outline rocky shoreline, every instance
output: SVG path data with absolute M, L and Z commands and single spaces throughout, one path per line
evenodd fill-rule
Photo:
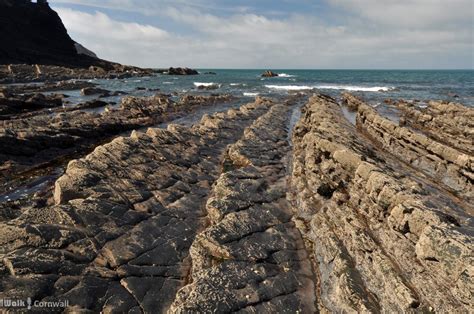
M 267 313 L 284 312 L 463 312 L 472 309 L 473 194 L 474 164 L 472 135 L 474 110 L 458 104 L 431 102 L 425 110 L 403 101 L 396 104 L 401 116 L 399 124 L 389 120 L 356 96 L 344 93 L 340 102 L 328 96 L 297 94 L 278 99 L 256 98 L 254 102 L 223 112 L 204 115 L 198 123 L 188 127 L 170 123 L 165 130 L 156 126 L 199 111 L 199 109 L 232 101 L 231 95 L 180 95 L 177 101 L 162 93 L 151 97 L 124 97 L 118 105 L 97 101 L 63 109 L 61 96 L 37 94 L 40 90 L 24 85 L 5 90 L 0 99 L 0 157 L 3 187 L 21 184 L 24 176 L 37 176 L 42 169 L 50 175 L 55 163 L 68 164 L 65 171 L 49 178 L 44 189 L 25 200 L 5 201 L 0 205 L 0 298 L 69 299 L 68 311 L 148 313 L 229 312 Z M 355 114 L 355 125 L 344 117 L 343 108 Z M 290 119 L 301 109 L 301 117 L 293 129 Z M 78 82 L 76 88 L 92 87 Z
M 322 96 L 314 96 L 306 106 L 303 118 L 297 126 L 293 138 L 295 145 L 292 177 L 293 197 L 296 219 L 318 271 L 318 303 L 321 310 L 336 311 L 407 311 L 414 310 L 444 312 L 467 311 L 472 307 L 472 235 L 473 227 L 471 219 L 474 210 L 469 200 L 473 181 L 465 181 L 463 172 L 473 175 L 472 156 L 455 153 L 466 169 L 451 164 L 450 155 L 437 154 L 433 157 L 422 147 L 436 147 L 445 152 L 454 152 L 427 138 L 403 128 L 380 116 L 366 104 L 350 95 L 345 95 L 346 102 L 357 111 L 356 127 L 342 118 L 340 107 L 334 99 Z M 438 181 L 438 175 L 446 175 L 445 170 L 451 166 L 454 180 Z M 453 194 L 459 184 L 465 184 L 461 193 Z
M 0 84 L 22 83 L 39 82 L 58 82 L 72 80 L 101 79 L 121 79 L 133 77 L 148 76 L 156 72 L 151 69 L 145 69 L 117 64 L 111 64 L 103 67 L 99 66 L 81 67 L 80 68 L 63 66 L 18 64 L 11 64 L 9 65 L 0 65 Z
M 175 101 L 171 99 L 170 95 L 158 94 L 154 96 L 137 98 L 132 96 L 124 97 L 120 104 L 114 106 L 104 101 L 96 100 L 66 108 L 62 106 L 62 98 L 54 95 L 48 97 L 40 93 L 32 96 L 13 96 L 0 98 L 0 109 L 5 103 L 5 109 L 1 111 L 0 118 L 0 160 L 2 172 L 0 179 L 2 185 L 9 182 L 11 189 L 12 177 L 43 165 L 53 163 L 68 156 L 84 155 L 100 144 L 108 141 L 125 132 L 174 120 L 203 108 L 232 101 L 233 97 L 229 95 L 182 95 Z M 14 107 L 16 114 L 11 114 Z

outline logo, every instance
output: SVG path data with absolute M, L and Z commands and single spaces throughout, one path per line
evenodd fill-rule
M 22 299 L 0 299 L 0 308 L 9 309 L 22 309 L 26 308 L 26 309 L 30 310 L 34 308 L 51 308 L 49 309 L 58 308 L 65 308 L 69 307 L 69 300 L 61 300 L 49 301 L 33 300 L 30 296 L 26 300 Z

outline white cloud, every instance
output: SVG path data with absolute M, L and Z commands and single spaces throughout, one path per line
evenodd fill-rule
M 444 28 L 462 25 L 467 26 L 472 25 L 474 14 L 474 2 L 471 0 L 326 0 L 332 5 L 343 8 L 359 16 L 364 17 L 378 24 L 394 26 L 398 28 L 416 27 L 417 28 Z
M 414 2 L 418 4 L 433 0 L 401 0 L 396 2 L 391 0 L 378 1 L 372 0 L 328 0 L 335 6 L 351 12 L 351 17 L 330 25 L 317 17 L 306 15 L 292 15 L 282 18 L 271 18 L 256 14 L 235 14 L 225 17 L 204 13 L 197 7 L 161 6 L 159 13 L 192 30 L 193 35 L 178 34 L 152 26 L 118 21 L 100 12 L 92 14 L 70 9 L 56 8 L 72 37 L 97 53 L 100 57 L 127 64 L 158 67 L 175 66 L 207 67 L 278 68 L 443 68 L 472 67 L 472 29 L 459 27 L 453 29 L 445 25 L 457 25 L 468 13 L 459 13 L 459 19 L 445 12 L 444 24 L 435 24 L 437 20 L 442 18 L 437 9 L 429 9 L 420 17 L 431 21 L 432 26 L 421 25 L 415 18 L 416 14 L 398 5 L 398 2 Z M 123 5 L 132 5 L 134 0 L 122 0 Z M 466 0 L 451 0 L 461 7 Z M 391 10 L 384 14 L 382 2 Z M 80 2 L 97 2 L 93 0 L 66 0 Z M 364 5 L 371 6 L 370 10 L 362 11 Z M 416 12 L 420 6 L 415 5 L 411 8 Z M 402 22 L 394 26 L 397 17 Z M 108 1 L 103 1 L 101 5 L 108 5 Z
M 86 36 L 93 40 L 100 40 L 104 39 L 104 30 L 106 33 L 106 40 L 111 41 L 130 41 L 139 40 L 143 41 L 160 40 L 167 38 L 170 35 L 165 31 L 149 25 L 144 25 L 136 23 L 128 23 L 116 21 L 112 19 L 104 13 L 98 12 L 91 14 L 64 8 L 57 10 L 61 17 L 67 29 L 71 29 L 74 33 L 80 36 Z

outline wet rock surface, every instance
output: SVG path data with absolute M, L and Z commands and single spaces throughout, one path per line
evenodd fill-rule
M 83 88 L 91 87 L 95 87 L 97 85 L 88 81 L 76 80 L 71 80 L 53 82 L 35 83 L 13 85 L 4 85 L 1 90 L 6 92 L 10 94 L 18 94 L 40 92 L 45 92 L 73 90 L 79 90 Z
M 456 105 L 434 103 L 425 109 L 397 104 L 407 122 L 400 125 L 385 118 L 359 98 L 346 93 L 341 104 L 332 98 L 318 94 L 307 100 L 304 94 L 274 100 L 258 98 L 254 102 L 225 112 L 202 116 L 199 122 L 189 127 L 171 124 L 165 129 L 143 128 L 184 115 L 200 108 L 230 100 L 226 95 L 199 96 L 185 95 L 173 102 L 167 94 L 147 98 L 125 97 L 117 108 L 97 100 L 74 110 L 50 108 L 54 114 L 21 113 L 22 119 L 4 121 L 0 140 L 4 171 L 28 166 L 27 152 L 31 161 L 91 142 L 95 149 L 85 157 L 70 161 L 64 174 L 43 177 L 37 182 L 54 182 L 54 186 L 37 193 L 30 200 L 0 203 L 0 298 L 32 298 L 36 300 L 70 300 L 65 312 L 146 313 L 244 312 L 249 313 L 377 312 L 469 312 L 472 308 L 473 223 L 472 186 L 472 152 L 467 144 L 470 119 L 461 118 L 456 125 L 445 116 L 458 117 L 453 110 L 468 117 L 472 112 Z M 355 123 L 348 122 L 342 111 L 344 105 L 356 114 Z M 299 122 L 292 128 L 300 100 L 305 102 Z M 98 146 L 97 137 L 113 134 L 114 140 Z M 433 116 L 422 128 L 417 111 Z M 97 107 L 104 108 L 104 112 L 83 112 Z M 124 130 L 140 129 L 118 137 Z

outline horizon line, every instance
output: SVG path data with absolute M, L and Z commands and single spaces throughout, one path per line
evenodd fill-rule
M 330 71 L 392 71 L 474 71 L 474 68 L 425 68 L 421 69 L 413 68 L 367 68 L 224 68 L 196 67 L 189 67 L 185 66 L 183 67 L 192 68 L 198 70 L 257 70 L 261 71 L 272 70 L 284 70 L 289 71 L 293 70 Z M 148 67 L 154 69 L 167 69 L 170 67 Z M 146 66 L 142 68 L 147 68 Z

